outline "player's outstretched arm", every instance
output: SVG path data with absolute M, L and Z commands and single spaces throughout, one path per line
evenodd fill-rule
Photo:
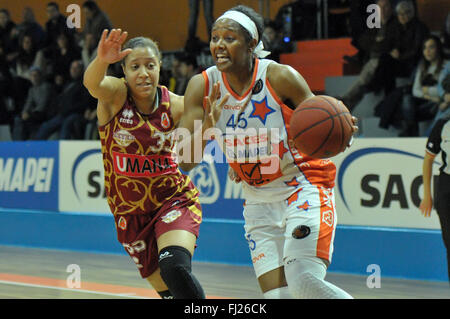
M 97 51 L 97 55 L 85 70 L 83 79 L 83 83 L 93 97 L 98 99 L 99 104 L 98 113 L 100 125 L 106 123 L 116 113 L 112 110 L 110 106 L 121 103 L 116 102 L 119 98 L 126 97 L 126 86 L 122 80 L 111 76 L 106 76 L 107 70 L 109 65 L 120 61 L 133 50 L 129 49 L 121 51 L 121 47 L 127 36 L 127 32 L 123 32 L 119 29 L 112 29 L 108 36 L 108 30 L 104 30 L 98 45 Z

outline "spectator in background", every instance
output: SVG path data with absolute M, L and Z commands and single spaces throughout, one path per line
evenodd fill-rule
M 12 111 L 15 115 L 20 113 L 25 103 L 28 91 L 31 86 L 29 71 L 34 64 L 36 56 L 36 52 L 33 41 L 31 36 L 25 34 L 20 41 L 21 44 L 17 52 L 12 53 L 6 58 L 14 58 L 10 61 L 7 60 L 12 77 L 11 92 L 14 106 Z
M 446 59 L 450 59 L 450 11 L 447 15 L 446 19 L 442 32 L 441 41 L 443 42 L 443 46 L 445 57 Z
M 35 49 L 40 49 L 44 46 L 46 35 L 45 31 L 41 26 L 35 19 L 33 10 L 29 7 L 25 7 L 23 10 L 23 22 L 17 25 L 17 36 L 19 40 L 26 34 L 31 36 L 35 44 Z
M 71 63 L 70 71 L 71 81 L 67 83 L 61 94 L 57 96 L 55 106 L 53 113 L 53 117 L 43 123 L 38 130 L 34 138 L 36 140 L 46 140 L 54 133 L 59 131 L 59 139 L 70 139 L 74 138 L 72 129 L 73 125 L 73 121 L 79 119 L 79 115 L 84 113 L 86 109 L 93 108 L 96 104 L 96 100 L 92 98 L 82 82 L 82 78 L 84 70 L 83 64 L 79 59 Z
M 94 38 L 94 42 L 97 43 L 100 39 L 103 30 L 108 29 L 108 30 L 114 28 L 109 18 L 105 12 L 101 10 L 95 1 L 88 0 L 83 3 L 84 14 L 86 18 L 86 22 L 83 31 L 83 37 L 88 33 L 92 34 Z
M 379 126 L 387 129 L 391 124 L 402 129 L 400 136 L 418 136 L 418 121 L 432 119 L 437 110 L 440 99 L 438 91 L 438 82 L 444 69 L 444 62 L 442 44 L 437 36 L 428 36 L 423 43 L 422 58 L 418 64 L 415 71 L 412 75 L 413 81 L 413 85 L 407 85 L 396 88 L 376 107 L 375 115 L 380 116 L 380 122 Z
M 359 58 L 364 64 L 356 82 L 350 87 L 344 95 L 340 98 L 349 109 L 351 110 L 357 105 L 364 95 L 369 90 L 369 86 L 375 79 L 375 75 L 381 56 L 390 52 L 391 48 L 390 40 L 389 36 L 393 31 L 397 22 L 392 16 L 392 10 L 389 0 L 378 0 L 377 4 L 380 8 L 380 19 L 381 25 L 380 29 L 368 29 L 357 41 L 359 46 L 363 50 Z
M 389 52 L 388 33 L 393 30 L 393 26 L 396 22 L 391 5 L 390 0 L 378 0 L 376 4 L 380 7 L 380 28 L 365 28 L 365 31 L 355 40 L 357 49 L 359 49 L 358 54 L 358 62 L 365 64 L 371 59 L 378 59 L 383 54 Z
M 4 52 L 4 55 L 8 53 L 12 50 L 13 46 L 11 35 L 12 30 L 15 28 L 16 24 L 12 21 L 10 19 L 10 15 L 8 10 L 4 8 L 0 9 L 0 40 L 2 44 Z
M 24 78 L 30 80 L 29 73 L 29 69 L 33 66 L 36 56 L 37 51 L 34 44 L 32 36 L 26 33 L 20 40 L 20 47 L 15 60 L 14 61 L 14 66 L 12 67 L 13 73 L 15 76 Z
M 62 79 L 57 79 L 57 81 L 61 81 L 64 83 L 70 80 L 70 66 L 73 61 L 81 59 L 81 49 L 76 42 L 72 40 L 63 32 L 58 35 L 56 41 L 58 46 L 50 53 L 50 62 L 53 77 L 62 77 Z
M 67 19 L 59 10 L 59 5 L 55 2 L 48 2 L 46 9 L 48 19 L 45 25 L 46 37 L 44 47 L 57 47 L 57 38 L 59 34 L 64 33 L 71 39 L 69 40 L 73 42 L 76 31 L 76 28 L 69 28 L 67 25 Z
M 185 47 L 186 51 L 191 53 L 198 52 L 204 44 L 199 39 L 196 35 L 199 10 L 200 0 L 189 0 L 189 9 L 188 32 L 188 36 Z M 214 22 L 213 14 L 213 10 L 214 0 L 203 0 L 203 7 L 204 15 L 206 23 L 207 31 L 208 36 L 210 36 L 213 22 Z
M 30 136 L 45 120 L 49 114 L 48 113 L 51 102 L 54 97 L 54 91 L 51 84 L 45 81 L 41 70 L 37 67 L 32 67 L 30 70 L 30 75 L 32 86 L 28 92 L 26 101 L 23 109 L 20 115 L 15 117 L 12 138 L 14 140 L 27 140 Z
M 84 66 L 87 66 L 94 59 L 97 54 L 97 44 L 94 40 L 94 36 L 89 33 L 84 34 L 84 39 L 81 53 L 82 59 Z
M 197 64 L 196 57 L 188 54 L 185 54 L 179 58 L 179 76 L 176 83 L 176 87 L 174 93 L 180 95 L 184 95 L 187 85 L 192 76 L 198 73 L 197 70 L 198 66 Z
M 374 0 L 350 0 L 349 5 L 350 9 L 349 20 L 350 35 L 352 39 L 351 44 L 359 51 L 353 56 L 344 56 L 344 58 L 350 62 L 354 62 L 359 65 L 363 65 L 363 58 L 367 53 L 360 45 L 359 39 L 367 30 L 367 16 L 368 18 L 367 8 L 370 4 L 374 3 Z
M 444 69 L 441 73 L 438 81 L 438 85 L 437 89 L 440 99 L 438 107 L 437 112 L 432 122 L 429 127 L 425 132 L 425 136 L 429 136 L 431 134 L 431 130 L 438 120 L 442 119 L 442 118 L 450 116 L 450 62 L 447 61 L 445 65 Z
M 277 62 L 281 61 L 280 60 L 280 54 L 285 53 L 292 52 L 292 45 L 291 47 L 292 42 L 284 42 L 283 35 L 281 31 L 281 27 L 274 21 L 270 21 L 266 23 L 263 35 L 263 40 L 265 49 L 271 53 L 265 58 L 271 59 Z
M 383 89 L 386 96 L 395 88 L 395 82 L 397 77 L 410 77 L 420 59 L 422 54 L 422 45 L 429 32 L 427 26 L 416 17 L 413 3 L 409 1 L 400 1 L 395 8 L 398 23 L 394 24 L 395 26 L 389 34 L 389 44 L 390 52 L 381 56 L 377 69 L 375 73 L 375 78 L 372 82 L 372 87 L 375 91 Z
M 6 50 L 1 38 L 0 39 L 0 114 L 3 114 L 0 117 L 0 124 L 10 124 L 14 115 L 12 111 L 9 107 L 8 103 L 13 100 L 12 88 L 12 84 L 13 80 L 6 57 Z
M 180 65 L 181 53 L 176 53 L 172 55 L 172 56 L 170 68 L 170 74 L 168 82 L 168 87 L 169 91 L 174 92 L 175 92 L 177 85 L 177 81 L 178 83 L 180 76 L 181 78 L 180 69 Z
M 425 120 L 432 120 L 437 112 L 440 101 L 440 97 L 438 91 L 438 81 L 444 69 L 445 62 L 444 59 L 442 45 L 439 38 L 433 35 L 425 39 L 423 46 L 423 58 L 419 64 L 415 74 L 413 86 L 411 94 L 405 95 L 402 100 L 402 111 L 404 123 L 404 128 L 399 136 L 418 136 L 418 122 Z

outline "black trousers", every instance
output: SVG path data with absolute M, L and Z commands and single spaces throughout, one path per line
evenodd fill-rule
M 444 244 L 446 248 L 447 255 L 448 277 L 450 281 L 450 175 L 444 173 L 440 173 L 438 180 L 435 202 L 435 207 L 440 221 L 443 240 Z

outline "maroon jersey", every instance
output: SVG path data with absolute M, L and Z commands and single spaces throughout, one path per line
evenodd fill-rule
M 159 105 L 150 115 L 142 115 L 129 95 L 121 110 L 112 119 L 109 123 L 99 127 L 105 174 L 105 185 L 108 203 L 114 215 L 133 214 L 147 214 L 157 211 L 166 202 L 183 194 L 183 198 L 197 200 L 198 192 L 188 176 L 184 175 L 179 171 L 174 150 L 174 123 L 171 112 L 169 90 L 162 86 L 158 88 Z M 201 223 L 201 211 L 198 211 L 198 222 Z

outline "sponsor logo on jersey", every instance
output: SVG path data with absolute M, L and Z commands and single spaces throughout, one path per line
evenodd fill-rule
M 134 115 L 134 112 L 130 109 L 124 109 L 122 113 L 122 117 L 119 120 L 120 123 L 133 124 L 133 120 L 131 119 Z
M 117 174 L 135 177 L 149 177 L 166 174 L 175 174 L 177 171 L 177 165 L 171 156 L 151 155 L 136 155 L 113 152 L 114 169 Z
M 165 112 L 164 111 L 161 115 L 161 123 L 162 127 L 166 129 L 170 128 L 170 124 L 171 125 L 169 117 L 167 113 Z
M 118 227 L 123 230 L 126 230 L 127 226 L 127 224 L 126 219 L 122 216 L 121 216 L 117 224 Z
M 171 223 L 181 216 L 183 214 L 178 210 L 174 210 L 167 213 L 167 214 L 161 217 L 161 220 L 166 223 Z
M 322 218 L 322 222 L 323 222 L 330 227 L 333 227 L 334 221 L 334 215 L 332 210 L 328 210 L 324 212 L 323 213 Z
M 135 139 L 135 137 L 129 132 L 125 130 L 120 130 L 115 132 L 114 131 L 113 136 L 114 140 L 120 145 L 125 147 L 130 145 Z

